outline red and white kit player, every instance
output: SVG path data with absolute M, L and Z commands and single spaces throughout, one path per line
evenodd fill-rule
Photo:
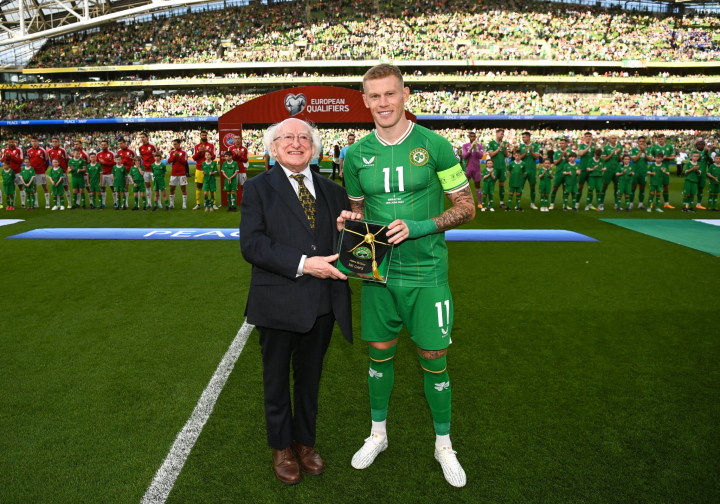
M 33 136 L 31 138 L 31 146 L 27 151 L 27 155 L 30 159 L 30 164 L 34 169 L 36 174 L 35 179 L 36 187 L 42 187 L 44 192 L 45 200 L 45 208 L 49 210 L 50 195 L 48 191 L 46 175 L 46 171 L 50 163 L 50 159 L 45 149 L 39 145 L 39 141 L 37 137 Z M 39 207 L 38 198 L 35 198 L 35 208 Z
M 101 189 L 102 199 L 101 203 L 102 207 L 105 207 L 106 199 L 106 187 L 110 187 L 114 200 L 114 204 L 117 204 L 117 195 L 114 190 L 112 170 L 115 163 L 115 154 L 109 150 L 108 140 L 103 140 L 101 143 L 101 150 L 97 153 L 96 160 L 100 163 L 102 168 L 101 184 Z
M 173 148 L 168 157 L 168 163 L 171 164 L 170 191 L 170 208 L 174 210 L 174 197 L 176 188 L 179 184 L 181 187 L 183 201 L 182 210 L 187 208 L 187 171 L 189 157 L 186 151 L 181 148 L 181 142 L 178 138 L 173 141 Z
M 152 170 L 151 166 L 154 162 L 154 153 L 159 151 L 155 145 L 149 142 L 149 138 L 146 132 L 140 134 L 141 143 L 137 150 L 142 160 L 142 164 L 144 168 L 144 180 L 147 194 L 152 194 L 150 192 L 153 179 Z

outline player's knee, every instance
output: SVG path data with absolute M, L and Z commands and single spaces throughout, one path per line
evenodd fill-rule
M 428 360 L 434 360 L 439 359 L 443 357 L 447 354 L 447 348 L 439 350 L 425 350 L 418 347 L 418 353 L 421 358 Z
M 447 349 L 435 351 L 429 351 L 418 349 L 418 353 L 420 364 L 424 371 L 434 374 L 443 373 L 447 368 Z
M 396 352 L 397 346 L 397 339 L 395 344 L 387 348 L 380 349 L 375 347 L 371 345 L 369 347 L 369 355 L 370 359 L 374 362 L 383 362 L 388 361 L 394 358 Z
M 396 338 L 392 340 L 387 342 L 369 342 L 369 346 L 376 349 L 381 350 L 385 350 L 395 346 L 398 342 L 398 338 Z

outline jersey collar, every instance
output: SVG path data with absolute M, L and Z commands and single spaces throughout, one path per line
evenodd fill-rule
M 402 143 L 405 139 L 409 137 L 410 133 L 411 133 L 415 123 L 411 121 L 407 129 L 404 133 L 398 140 L 393 143 L 389 143 L 381 138 L 376 129 L 374 132 L 377 139 L 381 144 L 385 146 L 398 145 Z

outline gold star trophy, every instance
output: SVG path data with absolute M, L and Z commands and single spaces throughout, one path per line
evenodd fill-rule
M 386 225 L 370 221 L 358 221 L 346 220 L 339 241 L 337 268 L 350 278 L 355 278 L 383 283 L 387 282 L 388 275 L 393 247 L 393 244 L 388 243 L 387 229 Z

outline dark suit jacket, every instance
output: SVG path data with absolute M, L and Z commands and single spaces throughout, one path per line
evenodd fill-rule
M 352 325 L 351 292 L 347 281 L 319 279 L 310 275 L 295 276 L 302 254 L 312 257 L 320 254 L 315 244 L 316 239 L 294 189 L 278 164 L 274 168 L 247 181 L 244 186 L 241 207 L 240 240 L 242 254 L 245 260 L 253 265 L 251 281 L 246 308 L 247 321 L 251 324 L 281 330 L 304 333 L 310 331 L 317 317 L 317 301 L 324 282 L 330 282 L 332 290 L 332 308 L 336 321 L 346 339 L 352 343 Z M 342 210 L 350 210 L 350 205 L 345 189 L 324 177 L 314 173 L 313 180 L 315 192 L 321 191 L 331 213 L 322 220 L 318 219 L 316 226 L 326 226 L 332 229 L 333 254 L 337 251 L 339 234 L 337 230 L 336 221 Z

